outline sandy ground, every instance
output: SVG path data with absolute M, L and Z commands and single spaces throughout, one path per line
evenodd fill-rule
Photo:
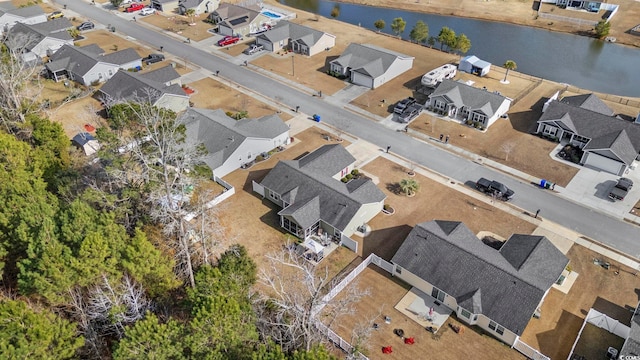
M 640 279 L 636 275 L 638 270 L 625 267 L 590 250 L 578 245 L 573 245 L 567 255 L 570 260 L 569 267 L 579 274 L 569 293 L 565 294 L 555 289 L 551 289 L 544 301 L 541 311 L 541 319 L 532 319 L 522 335 L 522 340 L 553 359 L 566 359 L 569 353 L 584 319 L 591 307 L 629 326 L 632 313 L 638 302 L 638 290 L 640 286 Z M 607 270 L 593 263 L 594 258 L 611 263 L 611 268 Z M 603 359 L 609 345 L 602 343 L 600 347 Z M 620 272 L 617 276 L 614 271 Z
M 205 23 L 204 20 L 208 14 L 202 14 L 198 16 L 194 16 L 194 22 L 190 24 L 188 17 L 173 14 L 161 13 L 155 13 L 157 14 L 141 17 L 140 16 L 139 21 L 147 23 L 169 32 L 173 32 L 177 34 L 191 39 L 194 41 L 201 41 L 214 35 L 207 30 L 214 28 L 212 24 Z
M 573 23 L 557 21 L 550 21 L 541 17 L 537 17 L 533 7 L 538 5 L 532 1 L 516 0 L 487 1 L 469 0 L 341 0 L 346 2 L 372 6 L 394 8 L 420 12 L 497 21 L 542 28 L 554 31 L 575 33 L 582 34 L 591 30 L 591 26 L 579 26 Z M 611 21 L 611 27 L 610 36 L 616 37 L 618 43 L 640 47 L 640 36 L 629 34 L 629 30 L 640 23 L 640 2 L 632 0 L 616 0 L 610 2 L 621 6 Z M 584 13 L 566 10 L 563 16 L 582 17 Z M 562 9 L 557 8 L 554 12 L 560 14 Z

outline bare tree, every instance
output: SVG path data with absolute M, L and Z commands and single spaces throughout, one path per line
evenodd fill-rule
M 370 348 L 370 344 L 369 340 L 376 329 L 375 324 L 376 319 L 379 319 L 383 311 L 383 307 L 381 307 L 378 312 L 369 317 L 364 318 L 360 321 L 356 322 L 351 332 L 351 336 L 350 343 L 353 347 L 353 351 L 347 355 L 347 360 L 357 360 L 361 359 L 360 354 L 368 355 Z
M 505 161 L 508 161 L 509 156 L 512 152 L 516 146 L 516 143 L 513 141 L 510 141 L 506 142 L 501 145 L 501 149 L 505 154 Z
M 353 305 L 369 292 L 358 290 L 356 286 L 350 286 L 336 301 L 328 303 L 323 299 L 326 291 L 331 288 L 336 282 L 330 279 L 327 267 L 317 267 L 296 253 L 293 247 L 289 246 L 275 254 L 267 255 L 268 265 L 260 272 L 258 281 L 268 288 L 267 293 L 261 296 L 256 302 L 256 310 L 258 314 L 258 326 L 263 335 L 271 337 L 287 351 L 302 348 L 308 350 L 315 344 L 326 340 L 316 323 L 321 321 L 328 327 L 340 316 L 353 313 Z
M 41 109 L 39 98 L 43 87 L 40 81 L 39 73 L 41 66 L 32 66 L 25 61 L 22 54 L 28 52 L 29 44 L 33 42 L 31 35 L 15 34 L 11 36 L 7 36 L 4 49 L 0 53 L 0 120 L 7 131 L 13 133 L 19 124 L 25 122 L 26 115 L 37 112 Z

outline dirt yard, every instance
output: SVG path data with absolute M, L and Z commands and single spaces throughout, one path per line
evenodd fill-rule
M 279 110 L 259 101 L 252 97 L 225 85 L 211 78 L 206 78 L 186 85 L 197 91 L 190 97 L 190 101 L 193 102 L 195 107 L 204 108 L 215 109 L 219 108 L 231 112 L 248 111 L 248 116 L 252 118 L 268 115 L 275 113 Z M 286 121 L 292 117 L 285 113 L 280 113 L 281 118 Z
M 234 243 L 239 243 L 247 247 L 249 253 L 259 266 L 264 265 L 265 260 L 264 255 L 280 250 L 287 240 L 294 238 L 279 226 L 278 207 L 268 200 L 263 199 L 252 191 L 252 180 L 260 181 L 279 160 L 290 160 L 312 151 L 325 144 L 336 143 L 326 141 L 323 136 L 324 132 L 320 128 L 312 127 L 294 136 L 295 140 L 285 151 L 276 153 L 268 160 L 258 163 L 250 168 L 237 170 L 228 175 L 223 179 L 235 187 L 237 193 L 222 203 L 223 208 L 220 213 L 221 221 L 227 232 L 227 243 L 221 244 L 221 248 L 225 248 Z M 330 272 L 333 276 L 338 273 L 355 258 L 356 254 L 345 248 L 341 248 L 330 254 L 321 264 L 330 266 Z M 347 146 L 349 142 L 345 141 L 341 144 Z
M 527 359 L 519 353 L 503 343 L 484 333 L 476 327 L 468 327 L 457 320 L 454 313 L 435 335 L 428 332 L 418 324 L 394 308 L 394 307 L 411 288 L 389 276 L 387 272 L 378 268 L 374 265 L 369 265 L 356 279 L 351 285 L 360 290 L 369 290 L 370 294 L 354 305 L 355 314 L 339 317 L 331 328 L 347 341 L 353 344 L 352 331 L 356 326 L 372 326 L 373 322 L 379 325 L 378 330 L 371 331 L 371 337 L 363 344 L 365 354 L 372 360 L 383 359 L 387 360 L 426 359 L 452 360 L 467 359 Z M 392 330 L 402 328 L 407 337 L 414 337 L 415 343 L 411 345 L 404 344 L 402 339 L 394 334 Z M 460 325 L 465 330 L 461 333 L 455 333 L 448 324 Z M 381 350 L 383 346 L 392 346 L 393 353 L 384 355 Z M 339 301 L 348 290 L 343 290 L 333 301 Z M 392 319 L 390 324 L 385 323 L 384 316 L 388 316 Z
M 75 42 L 75 46 L 83 46 L 91 44 L 96 44 L 106 52 L 104 53 L 110 53 L 128 48 L 133 48 L 142 57 L 146 56 L 149 52 L 148 48 L 138 42 L 130 41 L 126 39 L 105 30 L 97 30 L 89 32 L 83 34 L 85 39 Z
M 536 16 L 537 1 L 513 0 L 491 1 L 463 0 L 429 0 L 425 1 L 415 0 L 341 0 L 342 2 L 355 3 L 365 5 L 398 9 L 420 12 L 488 20 L 542 28 L 554 31 L 576 33 L 583 33 L 591 30 L 591 27 L 585 26 L 581 27 L 569 22 L 553 21 Z M 640 2 L 632 0 L 618 0 L 611 2 L 620 5 L 617 13 L 611 21 L 612 25 L 610 35 L 617 38 L 617 42 L 634 46 L 640 46 L 640 37 L 627 33 L 632 28 L 640 23 Z M 560 7 L 553 11 L 561 11 Z M 408 24 L 409 31 L 412 24 Z M 275 2 L 275 0 L 269 0 L 268 2 Z M 436 28 L 431 31 L 436 33 Z M 601 17 L 603 12 L 598 13 Z M 578 17 L 583 15 L 574 15 Z
M 415 224 L 436 219 L 462 221 L 475 233 L 482 231 L 490 231 L 507 239 L 512 233 L 531 234 L 536 227 L 529 223 L 472 198 L 442 184 L 418 174 L 413 178 L 420 184 L 420 189 L 414 197 L 408 197 L 399 191 L 397 184 L 403 179 L 408 178 L 406 169 L 384 158 L 378 158 L 361 168 L 367 173 L 378 177 L 379 181 L 378 186 L 387 196 L 386 203 L 396 210 L 393 215 L 379 215 L 369 222 L 372 232 L 364 238 L 364 245 L 361 238 L 353 237 L 361 243 L 358 249 L 362 249 L 362 258 L 373 252 L 385 259 L 390 260 Z
M 141 17 L 138 19 L 141 21 L 153 25 L 162 30 L 175 33 L 195 41 L 201 41 L 214 35 L 207 31 L 213 28 L 213 25 L 203 21 L 208 14 L 203 14 L 194 16 L 194 22 L 190 24 L 189 19 L 184 16 L 174 14 L 162 13 L 155 13 L 157 14 Z
M 565 294 L 555 289 L 551 289 L 544 301 L 541 311 L 541 319 L 531 319 L 522 336 L 522 340 L 553 359 L 566 359 L 589 309 L 593 308 L 629 326 L 632 313 L 639 301 L 640 278 L 636 276 L 638 269 L 627 268 L 584 247 L 574 244 L 566 256 L 570 259 L 569 268 L 579 274 L 569 293 Z M 593 263 L 595 258 L 612 263 L 608 270 Z
M 52 108 L 45 112 L 51 120 L 61 124 L 66 134 L 71 138 L 81 131 L 86 131 L 84 125 L 89 124 L 97 128 L 107 125 L 105 120 L 97 114 L 102 108 L 100 101 L 91 96 L 87 96 L 62 105 L 62 106 Z

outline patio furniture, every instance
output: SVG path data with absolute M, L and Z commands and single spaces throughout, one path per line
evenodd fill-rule
M 402 329 L 394 329 L 393 331 L 395 335 L 399 336 L 400 337 L 404 337 L 404 330 Z
M 382 348 L 382 353 L 385 354 L 389 354 L 393 352 L 392 347 L 390 346 L 386 346 Z
M 406 337 L 408 338 L 404 338 L 404 343 L 409 345 L 413 345 L 415 341 L 413 337 Z

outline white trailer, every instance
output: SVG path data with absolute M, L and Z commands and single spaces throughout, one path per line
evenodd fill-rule
M 427 73 L 422 77 L 421 82 L 422 86 L 432 87 L 436 86 L 445 79 L 452 79 L 456 75 L 457 71 L 457 66 L 450 64 L 446 64 Z

